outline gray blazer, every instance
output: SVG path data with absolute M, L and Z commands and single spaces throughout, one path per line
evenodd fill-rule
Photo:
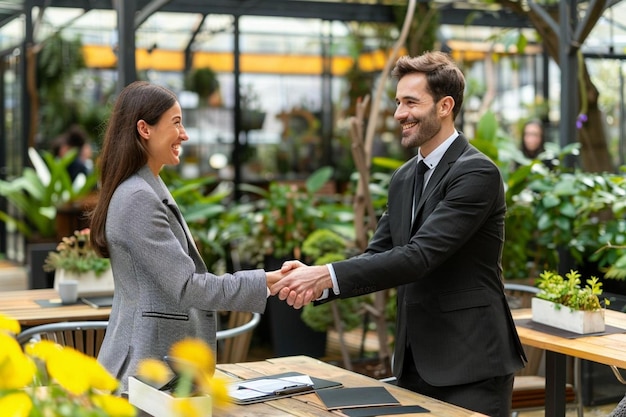
M 206 341 L 216 350 L 216 310 L 264 312 L 268 293 L 264 270 L 252 270 L 217 276 L 210 273 L 201 258 L 176 204 L 160 177 L 155 177 L 146 165 L 134 175 L 123 182 L 115 191 L 108 209 L 106 231 L 115 286 L 113 305 L 105 338 L 98 359 L 109 372 L 121 381 L 121 392 L 127 391 L 127 377 L 134 374 L 139 361 L 145 358 L 163 359 L 173 343 L 186 337 L 197 337 Z

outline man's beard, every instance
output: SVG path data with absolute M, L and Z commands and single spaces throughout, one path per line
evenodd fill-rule
M 406 148 L 414 148 L 419 147 L 426 143 L 436 135 L 441 129 L 441 124 L 436 116 L 436 107 L 433 105 L 431 110 L 427 116 L 412 121 L 417 123 L 415 132 L 407 136 L 402 135 L 402 139 L 401 144 Z

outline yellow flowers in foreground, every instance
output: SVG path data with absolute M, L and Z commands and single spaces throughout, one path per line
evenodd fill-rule
M 125 399 L 114 395 L 119 383 L 96 359 L 69 347 L 65 347 L 46 340 L 28 344 L 22 349 L 14 336 L 20 332 L 20 326 L 17 321 L 0 314 L 0 416 L 5 417 L 55 417 L 60 416 L 83 417 L 134 417 L 137 409 Z M 171 365 L 178 376 L 173 395 L 179 398 L 171 415 L 178 417 L 196 417 L 198 412 L 189 399 L 197 395 L 210 395 L 213 406 L 217 408 L 224 407 L 230 403 L 227 388 L 228 380 L 215 377 L 215 357 L 209 345 L 202 340 L 189 338 L 174 344 L 169 353 L 172 360 Z M 139 364 L 137 372 L 140 377 L 163 385 L 173 377 L 169 366 L 157 359 L 146 359 Z
M 215 368 L 215 356 L 210 346 L 200 339 L 188 338 L 175 343 L 171 348 L 169 353 L 170 363 L 179 377 L 175 385 L 174 396 L 181 398 L 186 398 L 196 395 L 210 395 L 214 408 L 224 408 L 231 403 L 227 388 L 228 380 L 214 376 Z M 165 383 L 169 378 L 169 368 L 159 360 L 147 359 L 139 363 L 138 376 L 146 380 L 161 384 Z M 184 402 L 177 403 L 177 410 L 172 410 L 177 416 L 186 417 L 196 417 L 196 411 L 191 405 Z
M 136 415 L 136 409 L 126 400 L 112 395 L 118 385 L 118 381 L 109 374 L 96 360 L 68 347 L 63 347 L 48 341 L 41 341 L 27 345 L 23 351 L 14 336 L 21 330 L 18 322 L 0 314 L 0 408 L 2 416 L 17 417 L 51 416 L 98 417 L 131 417 Z

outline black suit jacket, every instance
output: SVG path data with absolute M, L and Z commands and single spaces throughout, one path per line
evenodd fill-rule
M 416 157 L 408 161 L 393 174 L 389 187 L 388 206 L 366 251 L 363 255 L 333 264 L 342 299 L 397 286 L 397 320 L 394 359 L 394 375 L 401 376 L 407 345 L 411 347 L 416 368 L 424 380 L 435 386 L 458 385 L 512 373 L 523 367 L 525 358 L 503 290 L 501 256 L 504 239 L 505 198 L 502 178 L 495 164 L 471 145 L 462 134 L 452 144 L 432 174 L 422 195 L 414 224 L 411 219 L 413 192 L 417 163 Z

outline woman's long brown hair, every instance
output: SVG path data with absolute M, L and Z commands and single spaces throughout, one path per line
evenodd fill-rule
M 102 148 L 99 157 L 100 186 L 97 204 L 90 214 L 90 238 L 96 252 L 105 257 L 109 257 L 109 253 L 105 231 L 108 208 L 113 194 L 118 186 L 147 163 L 148 157 L 144 142 L 138 133 L 137 122 L 143 120 L 150 125 L 155 125 L 163 114 L 174 105 L 177 100 L 175 95 L 169 89 L 143 81 L 137 81 L 130 84 L 122 90 L 116 101 L 109 119 Z

